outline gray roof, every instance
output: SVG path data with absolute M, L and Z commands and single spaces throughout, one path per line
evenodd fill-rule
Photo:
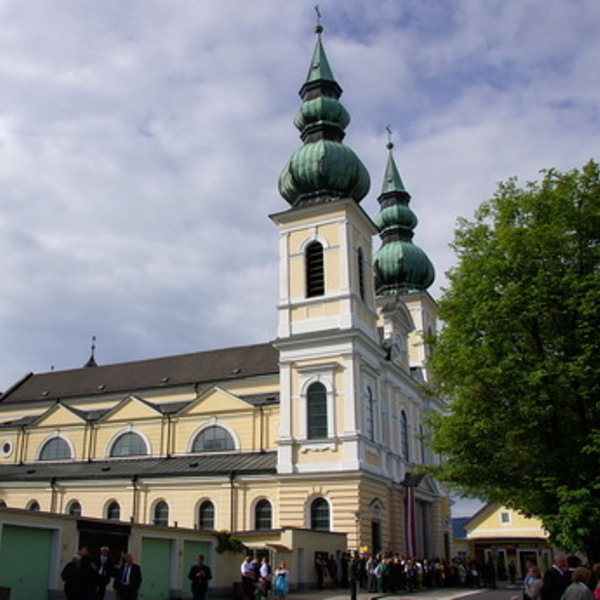
M 156 478 L 178 476 L 196 476 L 225 475 L 234 472 L 239 475 L 250 474 L 271 474 L 276 472 L 277 453 L 273 451 L 242 453 L 238 452 L 180 456 L 168 458 L 135 458 L 92 461 L 49 462 L 41 461 L 26 464 L 0 465 L 0 482 L 32 482 L 39 481 L 62 480 L 131 478 L 135 476 L 142 478 Z
M 279 374 L 279 354 L 270 342 L 254 345 L 221 349 L 124 363 L 35 374 L 31 373 L 15 384 L 0 397 L 0 403 L 4 405 L 20 403 L 71 398 L 82 396 L 132 392 L 141 390 L 201 384 L 252 377 Z

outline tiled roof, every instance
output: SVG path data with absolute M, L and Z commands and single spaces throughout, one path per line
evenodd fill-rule
M 0 399 L 2 405 L 114 393 L 125 393 L 140 390 L 202 384 L 244 378 L 277 374 L 279 370 L 279 353 L 270 343 L 222 349 L 94 367 L 90 367 L 28 375 L 8 390 Z
M 125 478 L 129 479 L 135 476 L 142 478 L 155 478 L 177 476 L 200 476 L 226 474 L 233 472 L 237 474 L 268 474 L 276 472 L 276 451 L 263 452 L 190 455 L 167 458 L 156 458 L 118 459 L 95 461 L 50 462 L 43 461 L 18 465 L 0 465 L 0 480 L 4 482 L 26 482 L 58 480 L 81 480 Z

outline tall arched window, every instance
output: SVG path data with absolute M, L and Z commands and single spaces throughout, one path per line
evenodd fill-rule
M 67 507 L 67 511 L 66 511 L 68 515 L 76 517 L 80 517 L 82 513 L 82 509 L 81 504 L 76 500 L 74 500 L 69 503 Z
M 224 428 L 220 426 L 209 426 L 200 431 L 194 440 L 192 447 L 192 452 L 210 452 L 229 451 L 235 449 L 235 443 L 233 438 L 229 432 Z
M 375 403 L 372 392 L 370 387 L 367 387 L 366 415 L 366 429 L 367 435 L 370 441 L 375 442 Z
M 363 248 L 359 248 L 357 252 L 358 281 L 359 287 L 359 292 L 361 300 L 365 301 L 365 286 L 364 263 L 364 257 L 362 249 Z
M 408 427 L 408 420 L 405 411 L 401 411 L 400 427 L 401 447 L 401 454 L 405 460 L 409 460 L 409 450 Z
M 261 530 L 272 529 L 272 505 L 267 499 L 263 499 L 256 503 L 255 510 L 255 530 Z
M 145 441 L 140 435 L 134 432 L 128 432 L 119 436 L 114 442 L 110 451 L 110 457 L 135 456 L 142 456 L 148 454 L 148 449 Z
M 72 458 L 71 450 L 69 445 L 63 438 L 55 437 L 46 442 L 42 447 L 39 454 L 39 460 L 53 461 L 54 460 L 66 460 Z
M 154 507 L 153 516 L 153 524 L 159 526 L 168 526 L 169 522 L 169 509 L 168 505 L 164 500 L 158 501 Z
M 111 501 L 108 505 L 106 509 L 106 519 L 111 520 L 120 520 L 120 513 L 121 511 L 119 503 L 115 501 Z
M 204 500 L 200 505 L 198 511 L 198 529 L 203 530 L 215 530 L 215 508 L 214 503 L 208 500 Z
M 322 245 L 316 241 L 312 241 L 306 248 L 305 252 L 306 284 L 306 297 L 322 296 L 325 292 L 324 265 L 324 257 Z
M 315 382 L 310 385 L 307 391 L 307 435 L 308 439 L 326 439 L 328 435 L 327 410 L 327 392 L 325 386 L 319 382 Z
M 330 531 L 330 510 L 329 503 L 323 498 L 316 498 L 311 504 L 310 511 L 311 529 L 322 531 Z

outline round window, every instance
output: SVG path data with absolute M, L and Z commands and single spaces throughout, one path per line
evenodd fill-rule
M 1 452 L 3 457 L 7 457 L 11 455 L 13 450 L 13 445 L 11 441 L 3 441 L 1 444 Z

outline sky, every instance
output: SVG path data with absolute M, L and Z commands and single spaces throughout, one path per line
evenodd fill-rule
M 92 336 L 96 336 L 96 361 L 105 364 L 267 341 L 277 337 L 278 235 L 269 215 L 289 207 L 276 191 L 279 173 L 301 142 L 293 122 L 315 42 L 316 3 L 302 0 L 128 0 L 0 1 L 0 389 L 6 389 L 27 373 L 80 367 L 88 360 Z M 521 183 L 540 178 L 541 169 L 571 170 L 600 157 L 600 1 L 588 0 L 320 0 L 323 41 L 333 73 L 344 91 L 341 100 L 352 117 L 345 140 L 371 172 L 371 191 L 361 205 L 374 218 L 386 160 L 386 126 L 391 127 L 395 158 L 419 222 L 414 239 L 436 265 L 437 279 L 431 291 L 435 299 L 444 291 L 444 274 L 457 260 L 449 248 L 458 217 L 471 217 L 476 207 L 494 194 L 497 183 L 515 175 Z

